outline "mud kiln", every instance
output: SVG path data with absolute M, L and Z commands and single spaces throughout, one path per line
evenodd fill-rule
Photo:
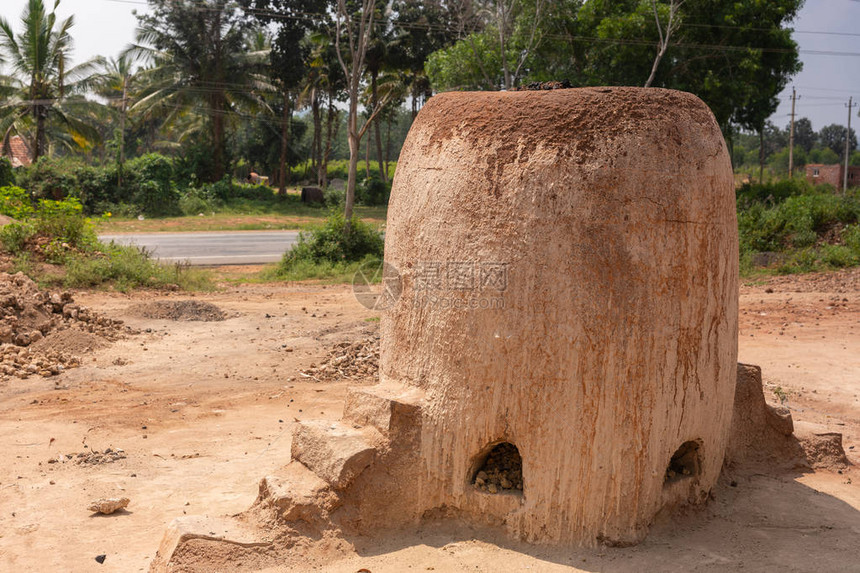
M 383 315 L 380 384 L 350 390 L 341 423 L 301 422 L 293 436 L 292 463 L 281 476 L 264 479 L 258 505 L 275 509 L 278 520 L 351 533 L 372 533 L 440 515 L 501 526 L 513 535 L 532 542 L 561 544 L 630 543 L 640 540 L 661 508 L 705 501 L 720 472 L 732 410 L 737 354 L 737 237 L 731 164 L 718 127 L 707 106 L 690 94 L 655 89 L 601 88 L 499 93 L 445 93 L 432 98 L 418 116 L 402 152 L 390 204 L 386 246 L 392 292 L 400 294 Z

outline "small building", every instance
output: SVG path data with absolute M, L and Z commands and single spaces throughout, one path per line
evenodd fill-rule
M 33 154 L 30 146 L 25 139 L 20 136 L 13 136 L 2 143 L 0 147 L 0 157 L 5 157 L 9 159 L 13 168 L 26 167 L 32 164 L 33 160 Z
M 828 184 L 833 186 L 837 189 L 841 189 L 844 181 L 844 164 L 806 164 L 806 177 L 808 181 L 813 184 Z M 848 166 L 848 188 L 860 185 L 860 166 Z

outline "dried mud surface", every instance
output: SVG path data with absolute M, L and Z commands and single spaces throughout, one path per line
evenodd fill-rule
M 291 429 L 297 419 L 339 420 L 347 387 L 371 381 L 351 378 L 317 382 L 300 374 L 374 335 L 373 313 L 356 302 L 347 287 L 249 285 L 194 297 L 217 306 L 234 318 L 219 322 L 168 322 L 135 316 L 128 310 L 136 304 L 178 299 L 178 295 L 74 292 L 74 300 L 105 316 L 121 319 L 142 333 L 93 350 L 78 368 L 61 375 L 62 387 L 39 375 L 0 381 L 0 437 L 6 453 L 0 469 L 0 571 L 146 571 L 169 521 L 184 514 L 232 515 L 246 510 L 255 501 L 259 480 L 289 462 Z M 703 511 L 660 517 L 645 542 L 636 547 L 587 550 L 555 550 L 512 543 L 494 532 L 448 522 L 434 522 L 374 539 L 301 541 L 282 562 L 249 559 L 243 570 L 399 573 L 405 570 L 446 572 L 545 571 L 551 572 L 726 571 L 856 571 L 857 536 L 860 532 L 860 478 L 855 465 L 846 469 L 796 473 L 761 471 L 737 474 L 714 490 L 714 498 Z M 763 366 L 767 400 L 788 407 L 799 430 L 842 433 L 849 461 L 860 464 L 860 298 L 850 272 L 823 276 L 791 277 L 741 286 L 740 361 Z M 88 510 L 94 499 L 129 498 L 127 511 L 96 517 Z M 76 463 L 78 454 L 103 457 L 108 448 L 125 456 L 106 463 Z M 235 564 L 225 561 L 218 570 L 236 571 Z M 106 555 L 102 567 L 93 559 Z

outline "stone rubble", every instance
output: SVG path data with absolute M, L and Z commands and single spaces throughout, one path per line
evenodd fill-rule
M 516 447 L 508 443 L 503 443 L 494 447 L 483 465 L 476 475 L 473 482 L 476 489 L 484 492 L 493 494 L 506 491 L 514 493 L 519 493 L 523 490 L 522 463 L 521 457 Z
M 89 511 L 95 512 L 105 515 L 109 515 L 121 509 L 125 509 L 130 502 L 129 498 L 124 497 L 120 498 L 105 498 L 94 501 L 88 507 Z
M 67 369 L 79 366 L 81 358 L 61 349 L 52 348 L 44 343 L 38 348 L 32 347 L 52 334 L 71 329 L 110 341 L 118 340 L 136 331 L 123 326 L 123 322 L 99 315 L 86 307 L 76 304 L 70 292 L 53 293 L 41 290 L 34 282 L 22 273 L 14 274 L 0 273 L 0 380 L 14 377 L 25 379 L 33 375 L 40 375 L 44 377 L 57 376 Z
M 122 449 L 116 448 L 117 449 L 108 448 L 101 452 L 96 450 L 85 452 L 66 454 L 61 454 L 56 457 L 48 460 L 48 464 L 65 463 L 73 463 L 77 465 L 101 465 L 110 463 L 127 458 L 127 454 Z
M 375 336 L 354 342 L 342 342 L 335 345 L 326 358 L 320 365 L 313 364 L 307 369 L 301 371 L 302 376 L 321 382 L 327 382 L 348 379 L 359 380 L 376 377 L 379 369 L 379 336 Z

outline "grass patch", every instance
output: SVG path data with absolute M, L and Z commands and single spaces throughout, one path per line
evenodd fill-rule
M 318 207 L 303 206 L 301 210 L 290 213 L 279 213 L 262 209 L 257 213 L 243 212 L 238 208 L 235 212 L 220 212 L 206 214 L 202 217 L 198 216 L 173 217 L 141 220 L 127 217 L 114 217 L 98 220 L 95 225 L 99 234 L 153 232 L 191 232 L 273 230 L 311 230 L 324 224 L 329 212 Z M 385 224 L 387 213 L 387 206 L 357 206 L 354 211 L 358 217 L 376 227 L 380 227 Z
M 140 287 L 160 288 L 167 286 L 174 286 L 184 290 L 210 290 L 214 288 L 209 272 L 183 263 L 163 264 L 151 259 L 148 253 L 136 247 L 112 244 L 103 246 L 103 256 L 87 257 L 73 257 L 66 263 L 66 273 L 62 280 L 62 284 L 67 287 L 91 287 L 109 284 L 115 289 L 123 292 Z
M 286 281 L 294 282 L 299 281 L 316 281 L 326 284 L 336 284 L 351 283 L 358 269 L 364 264 L 368 264 L 380 261 L 377 257 L 369 256 L 365 260 L 348 263 L 334 263 L 327 261 L 304 261 L 296 262 L 286 270 L 279 264 L 265 267 L 259 276 L 262 282 Z
M 5 225 L 0 230 L 0 248 L 11 257 L 12 272 L 21 271 L 42 285 L 60 285 L 66 287 L 86 287 L 109 286 L 123 292 L 138 287 L 162 288 L 166 287 L 196 290 L 213 288 L 209 272 L 182 265 L 165 265 L 153 260 L 148 252 L 139 248 L 102 243 L 98 240 L 92 222 L 83 216 L 81 204 L 74 198 L 62 201 L 41 200 L 30 216 L 23 221 Z
M 860 190 L 855 189 L 843 195 L 837 194 L 828 186 L 815 187 L 802 180 L 789 180 L 771 184 L 742 186 L 737 193 L 737 201 L 740 247 L 740 268 L 742 276 L 802 273 L 839 269 L 860 264 Z

